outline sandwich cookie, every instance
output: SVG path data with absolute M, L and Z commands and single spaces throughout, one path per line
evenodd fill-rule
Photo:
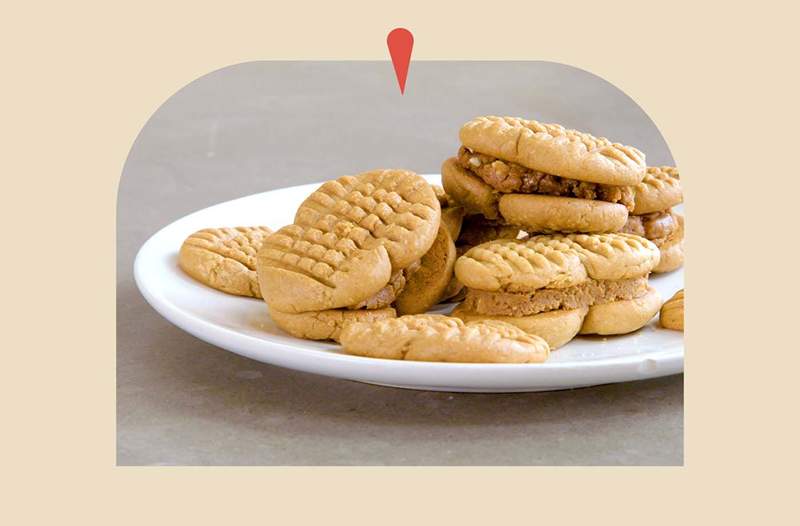
M 469 213 L 480 214 L 488 219 L 519 225 L 528 232 L 578 232 L 597 233 L 618 231 L 625 224 L 628 214 L 634 207 L 634 187 L 645 175 L 645 155 L 637 149 L 554 124 L 545 124 L 532 120 L 491 116 L 477 118 L 465 124 L 459 133 L 462 145 L 456 157 L 446 160 L 441 168 L 444 190 Z
M 475 363 L 537 363 L 545 361 L 549 355 L 549 347 L 544 339 L 526 332 L 508 323 L 493 321 L 464 322 L 456 318 L 440 315 L 428 315 L 422 314 L 369 322 L 349 322 L 340 333 L 340 341 L 345 352 L 356 355 L 376 358 L 423 361 Z
M 404 170 L 377 170 L 326 182 L 298 207 L 293 224 L 282 228 L 267 238 L 258 254 L 257 270 L 261 290 L 274 321 L 287 332 L 305 338 L 334 338 L 344 323 L 362 315 L 349 312 L 383 310 L 368 316 L 395 316 L 391 306 L 436 239 L 441 217 L 440 205 L 432 187 L 420 176 Z M 326 327 L 311 327 L 321 323 Z
M 473 248 L 457 260 L 455 270 L 457 277 L 467 288 L 466 299 L 452 314 L 466 320 L 489 319 L 505 321 L 543 337 L 553 349 L 565 344 L 577 334 L 623 334 L 640 328 L 654 316 L 660 306 L 658 295 L 648 284 L 647 277 L 660 258 L 657 248 L 648 240 L 628 234 L 570 234 L 566 235 L 539 235 L 526 240 L 497 240 Z
M 185 240 L 180 248 L 178 262 L 181 269 L 191 277 L 215 289 L 232 294 L 257 298 L 262 298 L 256 271 L 256 256 L 266 237 L 273 232 L 263 225 L 255 227 L 215 228 L 203 229 L 192 234 Z
M 684 217 L 672 211 L 672 207 L 681 203 L 683 198 L 678 169 L 662 165 L 661 167 L 648 167 L 643 181 L 635 187 L 635 207 L 621 231 L 638 235 L 651 240 L 661 251 L 660 264 L 652 271 L 658 273 L 669 272 L 682 266 L 684 259 L 683 241 L 684 235 Z

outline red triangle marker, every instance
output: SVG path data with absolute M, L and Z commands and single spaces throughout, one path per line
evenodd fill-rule
M 405 87 L 413 45 L 413 36 L 410 31 L 404 28 L 395 28 L 387 35 L 387 43 L 401 93 L 403 95 Z

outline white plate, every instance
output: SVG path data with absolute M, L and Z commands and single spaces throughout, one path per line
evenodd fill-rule
M 135 282 L 150 305 L 170 322 L 204 341 L 252 359 L 289 368 L 351 380 L 416 389 L 452 391 L 497 392 L 552 390 L 650 378 L 680 373 L 683 369 L 684 344 L 681 332 L 660 329 L 654 321 L 634 334 L 612 337 L 579 337 L 552 353 L 549 360 L 542 364 L 456 364 L 385 360 L 344 355 L 336 344 L 302 340 L 286 335 L 272 323 L 263 301 L 229 295 L 209 288 L 188 277 L 177 266 L 177 255 L 180 245 L 189 234 L 202 228 L 222 226 L 263 225 L 276 229 L 291 222 L 298 204 L 317 187 L 316 183 L 262 193 L 219 204 L 191 214 L 167 226 L 151 237 L 139 250 L 134 265 Z M 683 270 L 651 277 L 650 281 L 665 299 L 683 287 Z M 439 175 L 425 176 L 429 181 L 439 183 Z M 449 306 L 438 310 L 447 313 Z

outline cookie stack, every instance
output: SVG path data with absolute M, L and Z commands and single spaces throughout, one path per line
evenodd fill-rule
M 481 239 L 460 257 L 455 268 L 456 279 L 467 287 L 464 300 L 452 313 L 463 320 L 502 320 L 545 338 L 553 349 L 561 346 L 578 334 L 624 334 L 644 326 L 660 308 L 660 296 L 648 284 L 648 274 L 659 267 L 661 256 L 654 242 L 659 242 L 663 250 L 672 247 L 679 231 L 656 227 L 667 223 L 663 216 L 674 217 L 668 209 L 675 204 L 673 188 L 680 186 L 663 180 L 667 170 L 646 170 L 645 155 L 638 149 L 557 125 L 516 118 L 491 116 L 477 118 L 462 126 L 459 136 L 462 144 L 456 156 L 445 161 L 442 168 L 443 186 L 452 199 L 486 223 L 502 226 L 508 231 L 523 230 L 511 239 Z M 652 216 L 629 215 L 641 210 L 660 211 Z M 644 225 L 648 225 L 651 236 L 646 236 Z
M 671 209 L 683 201 L 683 197 L 678 170 L 674 167 L 662 166 L 660 167 L 648 167 L 644 178 L 635 188 L 635 207 L 621 231 L 638 235 L 649 239 L 659 248 L 661 255 L 659 264 L 652 270 L 656 273 L 669 272 L 682 266 L 684 259 L 683 243 L 684 231 L 684 217 Z
M 660 296 L 648 283 L 648 276 L 659 260 L 659 252 L 653 243 L 639 236 L 613 233 L 595 234 L 538 235 L 526 240 L 498 240 L 482 244 L 470 250 L 456 262 L 456 276 L 468 288 L 465 300 L 451 314 L 466 321 L 491 320 L 507 322 L 545 339 L 552 349 L 562 346 L 578 334 L 623 334 L 639 329 L 651 319 L 661 306 Z
M 629 212 L 634 210 L 634 186 L 641 182 L 645 174 L 645 156 L 639 150 L 554 124 L 545 124 L 532 120 L 492 116 L 476 118 L 462 126 L 459 134 L 462 145 L 456 157 L 446 160 L 442 167 L 443 186 L 447 193 L 470 213 L 480 214 L 486 219 L 520 227 L 530 233 L 565 232 L 601 233 L 618 231 L 625 225 Z
M 278 326 L 295 336 L 312 339 L 336 339 L 346 321 L 392 318 L 397 314 L 392 306 L 421 264 L 421 260 L 442 235 L 440 229 L 440 204 L 431 186 L 420 176 L 404 170 L 377 170 L 354 176 L 346 176 L 323 184 L 299 206 L 293 224 L 283 227 L 266 239 L 258 255 L 257 269 L 261 290 L 272 318 Z M 452 269 L 454 256 L 440 246 L 437 252 Z M 449 280 L 449 275 L 441 287 L 440 294 Z

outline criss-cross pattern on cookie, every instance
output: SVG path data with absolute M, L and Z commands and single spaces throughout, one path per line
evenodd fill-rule
M 539 235 L 523 241 L 499 240 L 480 245 L 470 250 L 457 262 L 456 271 L 459 278 L 465 285 L 482 290 L 525 290 L 545 287 L 558 288 L 579 284 L 587 278 L 600 279 L 627 279 L 647 274 L 658 263 L 659 251 L 652 242 L 634 235 L 614 233 L 610 234 L 573 234 Z
M 657 190 L 661 190 L 668 187 L 680 187 L 680 177 L 677 168 L 668 166 L 663 166 L 659 167 L 648 167 L 645 176 L 639 186 L 649 186 Z
M 336 287 L 330 280 L 333 275 L 353 252 L 358 249 L 358 244 L 351 238 L 329 231 L 295 225 L 289 225 L 282 228 L 267 239 L 260 253 L 260 257 L 274 266 L 301 273 L 318 281 L 330 287 Z
M 596 137 L 588 133 L 566 128 L 558 124 L 542 123 L 538 121 L 509 117 L 488 116 L 477 118 L 466 124 L 465 128 L 470 127 L 508 136 L 509 140 L 515 140 L 514 153 L 518 153 L 519 144 L 522 137 L 526 135 L 541 140 L 551 140 L 560 144 L 565 142 L 575 146 L 579 145 L 584 153 L 597 153 L 622 164 L 643 164 L 644 156 L 642 152 L 635 148 L 618 143 L 613 143 L 604 137 Z
M 436 220 L 440 212 L 438 200 L 428 184 L 416 174 L 399 170 L 379 170 L 355 176 L 347 176 L 325 183 L 305 200 L 299 208 L 295 217 L 295 224 L 330 231 L 353 240 L 359 248 L 370 249 L 380 244 L 385 246 L 395 267 L 400 268 L 421 257 L 430 245 L 436 234 Z
M 186 245 L 193 246 L 210 251 L 224 257 L 232 259 L 244 265 L 251 270 L 256 270 L 256 256 L 265 238 L 272 233 L 269 228 L 261 226 L 255 227 L 207 228 L 194 233 L 185 240 Z

